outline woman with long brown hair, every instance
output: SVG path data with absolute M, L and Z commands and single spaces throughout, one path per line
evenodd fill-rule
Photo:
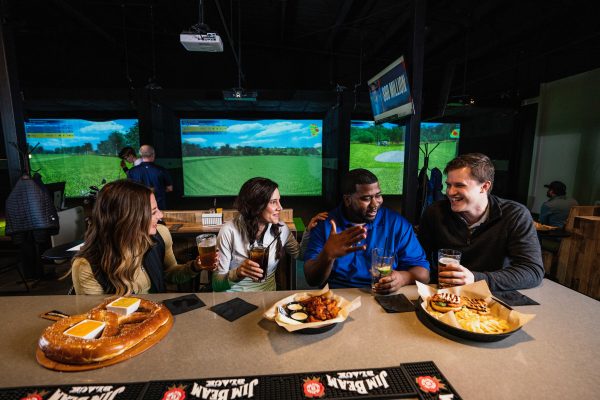
M 276 290 L 275 273 L 284 251 L 295 258 L 300 258 L 303 253 L 303 246 L 296 241 L 286 224 L 280 221 L 280 214 L 282 207 L 280 201 L 280 195 L 277 183 L 267 178 L 256 177 L 249 180 L 243 184 L 235 201 L 235 206 L 239 212 L 238 216 L 224 224 L 217 237 L 217 246 L 220 254 L 217 271 L 212 276 L 212 286 L 215 291 L 263 291 Z M 250 259 L 250 248 L 258 244 L 266 248 L 267 271 L 263 271 L 260 265 Z M 327 218 L 327 213 L 321 213 L 311 219 L 302 240 L 303 245 L 308 243 L 309 233 L 319 220 Z
M 213 270 L 217 265 L 201 266 L 199 257 L 182 266 L 177 263 L 172 248 L 172 238 L 167 228 L 157 223 L 162 217 L 152 190 L 145 186 L 131 181 L 121 180 L 106 184 L 99 193 L 93 209 L 90 224 L 85 236 L 84 244 L 72 262 L 72 278 L 76 294 L 133 294 L 156 293 L 166 291 L 166 282 L 181 283 L 188 281 L 197 275 L 201 269 Z

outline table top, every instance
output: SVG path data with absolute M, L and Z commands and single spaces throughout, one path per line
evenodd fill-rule
M 170 333 L 154 347 L 128 361 L 108 367 L 86 372 L 60 373 L 43 368 L 34 360 L 37 341 L 43 329 L 52 323 L 37 317 L 43 312 L 55 309 L 72 314 L 82 313 L 101 302 L 102 298 L 97 296 L 48 296 L 0 297 L 0 310 L 6 321 L 0 333 L 3 363 L 0 367 L 0 387 L 84 383 L 88 384 L 259 375 L 359 369 L 397 366 L 401 363 L 432 360 L 464 399 L 509 399 L 584 398 L 595 392 L 600 378 L 600 334 L 599 302 L 545 279 L 540 287 L 521 291 L 541 304 L 537 306 L 514 307 L 520 312 L 536 314 L 535 318 L 519 331 L 499 342 L 483 343 L 443 336 L 425 327 L 413 312 L 386 314 L 370 294 L 363 289 L 341 289 L 334 292 L 349 300 L 361 295 L 362 306 L 351 313 L 349 319 L 327 332 L 314 335 L 293 334 L 262 318 L 263 312 L 276 302 L 294 292 L 236 293 L 197 293 L 208 306 L 175 316 L 175 323 Z M 257 310 L 233 322 L 229 322 L 209 310 L 212 305 L 221 303 L 237 296 L 258 306 Z M 177 293 L 142 296 L 156 301 L 181 295 Z M 417 298 L 416 286 L 400 289 L 410 299 Z

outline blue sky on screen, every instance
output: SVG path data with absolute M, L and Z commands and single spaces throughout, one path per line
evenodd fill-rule
M 217 120 L 181 119 L 182 142 L 194 144 L 204 147 L 221 147 L 227 144 L 231 147 L 248 146 L 270 148 L 294 147 L 303 148 L 312 147 L 317 148 L 322 146 L 322 120 L 252 120 L 246 121 L 221 119 Z
M 351 123 L 351 127 L 357 128 L 364 129 L 371 127 L 375 125 L 374 121 L 370 121 L 352 120 Z M 397 124 L 387 123 L 380 124 L 387 129 L 392 129 L 398 127 L 398 125 Z
M 120 119 L 100 122 L 77 119 L 30 119 L 25 125 L 28 144 L 34 146 L 38 143 L 46 149 L 54 149 L 58 147 L 65 147 L 80 146 L 86 143 L 91 143 L 95 150 L 99 142 L 106 140 L 109 134 L 115 131 L 125 134 L 137 121 L 137 119 Z

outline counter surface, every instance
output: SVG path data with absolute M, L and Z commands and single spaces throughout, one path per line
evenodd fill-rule
M 3 362 L 0 367 L 0 387 L 85 383 L 89 384 L 217 377 L 238 377 L 253 375 L 360 369 L 396 366 L 401 363 L 433 360 L 462 397 L 466 399 L 509 399 L 586 398 L 596 392 L 600 376 L 599 302 L 545 279 L 541 287 L 521 291 L 538 302 L 539 306 L 514 307 L 521 312 L 537 314 L 535 318 L 522 329 L 506 339 L 498 342 L 482 343 L 442 336 L 425 327 L 413 312 L 393 314 L 385 313 L 369 293 L 358 288 L 334 291 L 349 300 L 362 296 L 362 306 L 351 314 L 349 319 L 329 332 L 314 335 L 292 334 L 263 318 L 262 313 L 275 302 L 287 296 L 293 292 L 237 293 L 197 293 L 208 306 L 176 316 L 173 329 L 160 343 L 143 353 L 125 362 L 93 371 L 70 373 L 59 373 L 41 367 L 35 360 L 35 351 L 40 334 L 51 322 L 37 317 L 43 312 L 55 309 L 71 314 L 83 313 L 102 301 L 99 296 L 51 296 L 3 297 L 0 301 L 0 310 L 5 319 L 0 335 Z M 229 322 L 209 310 L 212 305 L 221 303 L 235 297 L 240 297 L 258 306 L 257 310 L 233 322 Z M 181 295 L 177 293 L 141 296 L 156 301 Z M 417 298 L 416 286 L 401 289 L 411 300 Z

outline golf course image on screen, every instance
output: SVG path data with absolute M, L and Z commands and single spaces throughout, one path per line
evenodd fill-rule
M 121 119 L 105 121 L 91 121 L 80 119 L 31 119 L 25 122 L 25 129 L 28 147 L 31 154 L 30 164 L 32 173 L 37 171 L 42 177 L 43 183 L 65 182 L 65 197 L 83 197 L 88 194 L 90 185 L 100 186 L 103 179 L 109 181 L 125 178 L 125 174 L 121 168 L 118 153 L 122 147 L 129 146 L 139 150 L 139 127 L 137 119 Z
M 278 119 L 258 120 L 203 119 L 180 119 L 181 132 L 184 196 L 220 196 L 237 195 L 242 184 L 248 179 L 259 176 L 271 179 L 278 183 L 281 194 L 289 196 L 307 196 L 322 195 L 322 120 L 282 120 Z
M 390 123 L 375 125 L 373 121 L 364 121 L 352 120 L 350 134 L 350 169 L 365 168 L 372 172 L 378 177 L 383 194 L 402 194 L 404 163 L 404 148 L 405 127 Z M 421 123 L 420 130 L 420 142 L 419 169 L 414 172 L 416 178 L 424 163 L 424 151 L 429 154 L 428 170 L 436 167 L 443 171 L 446 163 L 455 157 L 457 153 L 460 134 L 460 125 L 453 123 Z

